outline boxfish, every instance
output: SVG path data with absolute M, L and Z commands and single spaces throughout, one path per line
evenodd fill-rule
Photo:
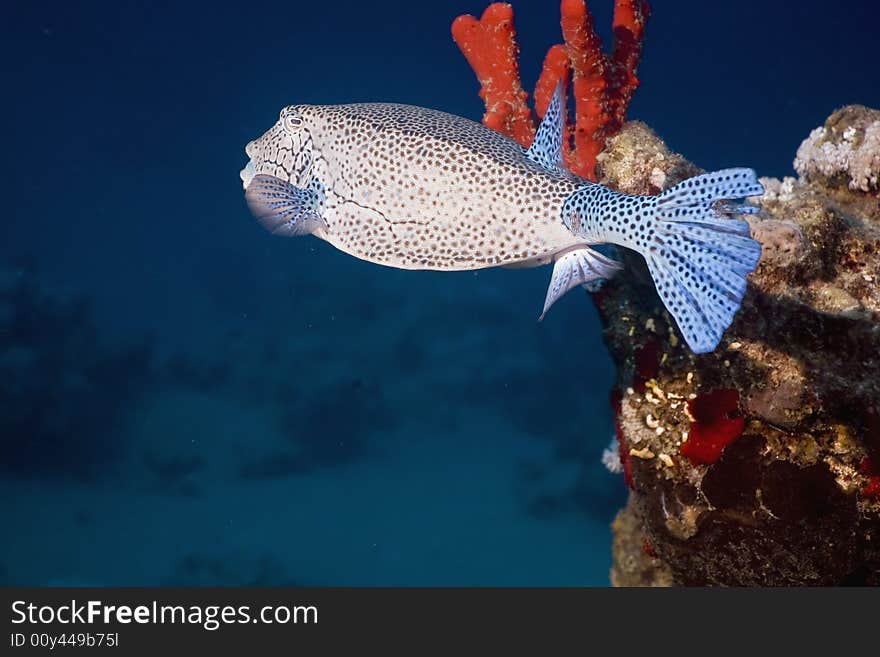
M 369 262 L 402 269 L 457 271 L 497 267 L 526 267 L 554 265 L 540 318 L 561 296 L 577 286 L 593 287 L 621 271 L 621 263 L 592 247 L 606 243 L 633 250 L 643 255 L 659 296 L 694 353 L 713 351 L 741 305 L 748 277 L 757 265 L 762 247 L 750 237 L 749 223 L 737 216 L 757 211 L 744 199 L 764 193 L 752 168 L 730 168 L 691 177 L 657 195 L 628 195 L 576 176 L 565 167 L 562 156 L 564 93 L 558 88 L 529 148 L 479 123 L 442 111 L 396 103 L 362 103 L 331 105 L 291 105 L 283 108 L 275 125 L 245 147 L 249 161 L 240 174 L 248 206 L 261 225 L 276 236 L 317 236 L 345 253 Z

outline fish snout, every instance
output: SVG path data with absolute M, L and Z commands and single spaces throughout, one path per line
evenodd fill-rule
M 243 184 L 243 188 L 246 190 L 256 174 L 256 169 L 253 160 L 249 160 L 245 167 L 241 170 L 239 175 L 241 180 Z

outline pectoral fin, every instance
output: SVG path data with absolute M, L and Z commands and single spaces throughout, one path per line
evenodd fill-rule
M 325 225 L 320 215 L 320 197 L 317 191 L 296 187 L 288 182 L 267 174 L 259 174 L 254 176 L 246 188 L 245 196 L 250 209 L 262 226 L 272 234 L 284 236 L 299 236 L 308 234 Z
M 538 321 L 543 319 L 550 307 L 567 292 L 578 285 L 583 285 L 603 279 L 611 278 L 622 269 L 621 264 L 588 247 L 582 247 L 565 253 L 556 259 L 550 283 L 548 288 L 542 313 Z

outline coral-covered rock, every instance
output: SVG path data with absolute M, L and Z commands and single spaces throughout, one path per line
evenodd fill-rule
M 865 192 L 880 191 L 880 111 L 853 104 L 834 112 L 822 126 L 815 129 L 799 147 L 794 165 L 800 176 L 809 182 L 815 182 L 827 187 L 839 187 L 844 185 L 850 189 Z
M 611 280 L 594 299 L 606 324 L 605 338 L 619 369 L 620 404 L 617 420 L 621 454 L 628 458 L 632 490 L 629 505 L 614 524 L 614 584 L 757 585 L 880 584 L 880 467 L 880 417 L 877 412 L 880 387 L 880 204 L 877 199 L 876 166 L 880 145 L 874 134 L 880 113 L 860 106 L 840 109 L 802 145 L 797 158 L 801 179 L 763 180 L 768 193 L 753 201 L 762 211 L 749 218 L 753 237 L 762 243 L 763 255 L 738 315 L 715 352 L 697 356 L 688 350 L 656 295 L 640 257 L 621 252 L 631 274 Z M 694 167 L 672 152 L 644 124 L 630 123 L 610 141 L 597 166 L 600 182 L 629 193 L 655 193 L 694 173 Z M 645 351 L 652 353 L 653 368 L 645 367 Z M 648 556 L 641 548 L 645 541 L 652 547 Z
M 668 587 L 674 584 L 672 573 L 662 560 L 658 559 L 652 545 L 650 550 L 645 550 L 646 542 L 642 522 L 630 502 L 625 509 L 620 511 L 612 524 L 614 561 L 612 567 L 610 578 L 613 586 L 651 586 Z

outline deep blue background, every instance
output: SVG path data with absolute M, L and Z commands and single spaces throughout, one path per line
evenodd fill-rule
M 0 260 L 8 314 L 31 318 L 5 331 L 0 370 L 16 402 L 3 407 L 2 524 L 12 529 L 0 555 L 0 574 L 6 582 L 422 584 L 604 584 L 609 560 L 608 522 L 624 499 L 623 484 L 597 464 L 612 429 L 607 396 L 613 377 L 590 301 L 572 293 L 537 326 L 548 270 L 441 274 L 392 271 L 353 260 L 312 239 L 276 240 L 260 231 L 245 208 L 238 174 L 245 144 L 269 127 L 284 104 L 384 100 L 430 106 L 477 119 L 482 113 L 474 77 L 449 36 L 449 24 L 458 13 L 481 13 L 483 2 L 335 1 L 326 3 L 4 2 L 0 24 L 3 220 Z M 880 10 L 875 2 L 656 1 L 630 116 L 647 122 L 675 149 L 706 169 L 751 165 L 762 175 L 792 175 L 791 162 L 799 142 L 835 108 L 852 102 L 880 107 L 876 49 Z M 524 85 L 531 90 L 547 46 L 560 40 L 557 2 L 520 1 L 515 3 Z M 610 34 L 611 0 L 594 0 L 590 5 L 603 36 Z M 145 339 L 149 345 L 138 358 L 117 350 Z M 89 311 L 67 308 L 75 297 L 89 300 Z M 55 347 L 58 358 L 38 358 Z

